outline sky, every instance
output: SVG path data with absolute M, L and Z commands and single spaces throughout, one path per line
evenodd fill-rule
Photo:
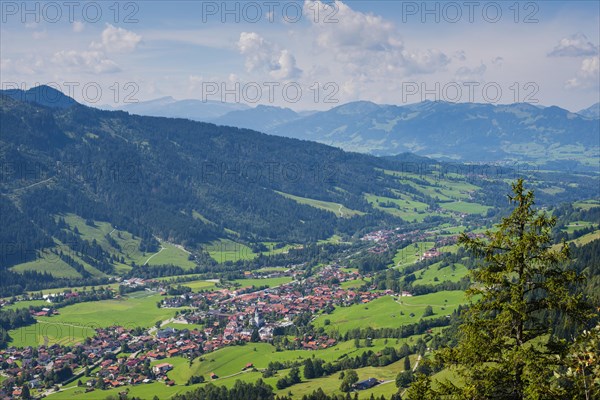
M 262 1 L 110 1 L 0 2 L 0 78 L 2 89 L 27 88 L 46 83 L 89 105 L 114 107 L 128 103 L 166 97 L 272 105 L 300 110 L 325 110 L 347 102 L 360 100 L 401 105 L 426 100 L 496 103 L 528 102 L 545 106 L 556 105 L 574 112 L 600 101 L 599 76 L 600 1 L 427 1 Z

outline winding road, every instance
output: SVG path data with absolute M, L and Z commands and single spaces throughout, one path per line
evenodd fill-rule
M 149 257 L 144 263 L 143 265 L 145 266 L 153 257 L 157 255 L 161 252 L 166 249 L 166 248 L 161 245 L 161 249 L 157 252 Z

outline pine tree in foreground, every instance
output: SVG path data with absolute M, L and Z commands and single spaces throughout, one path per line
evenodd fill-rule
M 525 190 L 521 179 L 513 187 L 513 194 L 508 200 L 516 206 L 511 215 L 503 219 L 497 230 L 486 232 L 487 239 L 473 238 L 463 233 L 458 241 L 476 257 L 482 260 L 482 264 L 470 274 L 474 285 L 466 292 L 472 302 L 463 317 L 458 344 L 455 348 L 445 349 L 438 354 L 438 360 L 456 372 L 461 383 L 443 382 L 436 394 L 431 391 L 430 398 L 499 399 L 530 399 L 571 398 L 566 387 L 556 377 L 556 371 L 562 368 L 561 364 L 568 350 L 566 341 L 555 338 L 551 331 L 557 315 L 575 325 L 589 318 L 588 309 L 575 289 L 583 279 L 568 267 L 569 251 L 565 244 L 556 249 L 552 248 L 550 233 L 556 219 L 534 209 L 534 194 Z

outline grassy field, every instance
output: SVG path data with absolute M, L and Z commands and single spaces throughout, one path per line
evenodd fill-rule
M 37 252 L 37 259 L 10 267 L 12 271 L 16 272 L 35 271 L 41 273 L 46 272 L 51 274 L 57 278 L 80 278 L 81 274 L 62 260 L 55 254 L 50 252 L 50 249 L 44 249 Z M 74 256 L 68 249 L 67 251 L 69 254 Z M 59 248 L 65 250 L 64 246 Z
M 570 234 L 577 230 L 578 230 L 592 226 L 597 226 L 597 223 L 595 224 L 591 222 L 583 221 L 574 221 L 566 226 L 563 230 L 563 232 L 566 232 Z
M 151 399 L 156 395 L 162 399 L 168 399 L 176 394 L 189 391 L 198 386 L 182 386 L 178 385 L 170 387 L 163 383 L 155 382 L 154 383 L 131 386 L 106 390 L 95 390 L 85 394 L 85 388 L 74 385 L 70 385 L 67 389 L 61 392 L 52 394 L 46 398 L 56 400 L 66 399 L 73 400 L 101 400 L 111 396 L 115 398 L 119 398 L 119 392 L 123 392 L 126 388 L 129 390 L 128 395 L 132 397 L 134 396 L 143 399 Z
M 596 230 L 580 237 L 569 242 L 575 243 L 577 246 L 581 246 L 586 244 L 592 242 L 593 240 L 600 239 L 600 230 Z
M 394 263 L 393 267 L 401 269 L 408 266 L 413 264 L 418 261 L 421 255 L 426 251 L 433 247 L 436 244 L 433 242 L 417 242 L 405 246 L 399 249 L 393 259 Z
M 355 370 L 358 374 L 359 380 L 367 379 L 372 377 L 387 382 L 370 389 L 357 392 L 360 399 L 369 399 L 372 394 L 377 397 L 383 395 L 388 398 L 398 390 L 395 385 L 395 379 L 398 373 L 403 371 L 403 359 L 384 367 L 369 367 L 359 368 Z M 314 379 L 306 380 L 289 388 L 277 391 L 278 395 L 285 395 L 290 389 L 293 394 L 294 398 L 300 398 L 313 392 L 318 388 L 322 388 L 326 394 L 345 394 L 339 390 L 341 382 L 338 372 L 329 376 Z M 278 378 L 286 375 L 288 370 L 279 371 Z M 416 356 L 412 356 L 410 361 L 414 364 L 416 360 Z
M 302 248 L 302 245 L 296 244 L 285 244 L 285 245 L 281 247 L 277 247 L 278 243 L 279 242 L 262 242 L 262 244 L 266 246 L 268 250 L 260 253 L 266 256 L 287 253 L 288 253 L 290 249 L 301 248 Z
M 39 293 L 46 294 L 61 293 L 67 290 L 70 290 L 74 292 L 79 291 L 83 291 L 90 290 L 93 288 L 99 289 L 100 288 L 111 288 L 114 290 L 118 290 L 119 283 L 112 283 L 112 284 L 92 286 L 69 287 L 65 287 L 39 290 L 41 291 L 27 292 L 30 294 L 35 294 Z
M 360 279 L 350 280 L 340 283 L 340 287 L 344 289 L 351 289 L 358 288 L 368 282 L 363 279 L 362 278 Z
M 458 200 L 460 201 L 456 201 L 447 203 L 441 203 L 441 207 L 447 210 L 453 211 L 461 213 L 472 214 L 485 214 L 491 207 L 475 203 Z
M 330 237 L 326 239 L 320 240 L 319 239 L 318 244 L 327 244 L 325 243 L 338 244 L 343 243 L 343 239 L 339 235 L 335 234 Z
M 196 359 L 190 369 L 190 374 L 203 375 L 207 378 L 213 372 L 219 377 L 218 382 L 231 375 L 239 373 L 248 363 L 252 363 L 257 369 L 265 369 L 271 361 L 303 360 L 314 356 L 330 362 L 336 360 L 345 355 L 351 357 L 359 356 L 364 352 L 370 350 L 377 352 L 387 346 L 399 348 L 403 343 L 416 341 L 418 336 L 401 340 L 389 339 L 386 344 L 386 339 L 376 339 L 372 341 L 373 346 L 368 348 L 363 347 L 356 349 L 353 341 L 341 342 L 335 346 L 325 349 L 312 351 L 308 350 L 292 350 L 276 351 L 275 347 L 266 343 L 249 343 L 244 346 L 225 347 L 203 356 L 204 360 Z
M 340 204 L 321 200 L 317 200 L 293 195 L 282 192 L 276 192 L 285 197 L 293 200 L 298 203 L 308 205 L 317 208 L 332 212 L 337 216 L 347 218 L 357 215 L 364 215 L 364 212 L 359 211 L 350 209 Z
M 20 301 L 10 305 L 1 308 L 4 309 L 12 309 L 14 310 L 22 308 L 28 308 L 31 306 L 46 306 L 50 305 L 47 301 L 43 300 L 30 300 L 26 301 Z
M 384 173 L 397 177 L 399 182 L 409 185 L 416 189 L 423 194 L 430 196 L 439 201 L 464 200 L 469 199 L 469 192 L 479 191 L 479 187 L 464 181 L 459 181 L 452 179 L 465 179 L 464 175 L 449 173 L 442 176 L 439 171 L 429 171 L 423 174 L 418 174 L 406 171 L 399 171 L 385 170 Z
M 440 215 L 440 213 L 431 212 L 427 212 L 428 205 L 424 203 L 417 201 L 406 195 L 398 193 L 398 198 L 385 197 L 368 194 L 365 195 L 365 199 L 375 208 L 401 218 L 406 221 L 422 222 L 426 216 Z M 383 205 L 387 203 L 392 203 L 397 207 L 387 207 Z
M 161 299 L 160 295 L 147 292 L 140 293 L 133 293 L 130 297 L 120 300 L 109 300 L 81 303 L 66 307 L 60 309 L 60 315 L 49 317 L 40 317 L 37 324 L 9 331 L 10 335 L 13 339 L 13 345 L 20 347 L 37 345 L 43 343 L 47 339 L 49 344 L 58 343 L 64 344 L 81 342 L 85 337 L 92 337 L 95 333 L 94 328 L 119 325 L 131 328 L 138 326 L 147 327 L 153 326 L 156 321 L 167 319 L 175 315 L 175 309 L 156 308 L 156 303 Z
M 180 248 L 172 244 L 160 241 L 160 244 L 162 248 L 159 252 L 149 255 L 146 259 L 147 265 L 160 265 L 171 264 L 180 266 L 184 269 L 192 269 L 197 265 L 188 259 L 189 254 Z
M 364 352 L 370 350 L 376 352 L 387 346 L 399 347 L 406 342 L 414 342 L 418 336 L 406 339 L 394 340 L 375 339 L 372 347 L 355 349 L 353 341 L 344 342 L 327 349 L 314 351 L 302 350 L 277 352 L 273 346 L 265 343 L 250 344 L 243 346 L 227 347 L 205 355 L 194 360 L 191 365 L 187 359 L 178 357 L 153 362 L 152 364 L 167 362 L 173 365 L 174 369 L 168 373 L 168 377 L 176 382 L 175 386 L 169 387 L 162 383 L 155 383 L 108 390 L 97 390 L 87 393 L 74 382 L 64 387 L 62 392 L 49 395 L 49 399 L 104 399 L 126 389 L 129 389 L 129 396 L 135 396 L 149 400 L 155 395 L 162 399 L 171 397 L 175 394 L 191 390 L 201 385 L 183 386 L 192 375 L 202 375 L 210 381 L 209 374 L 213 372 L 219 377 L 211 382 L 216 385 L 230 387 L 238 380 L 253 382 L 262 377 L 260 372 L 241 371 L 247 363 L 251 363 L 260 370 L 266 368 L 271 361 L 302 360 L 313 356 L 328 361 L 334 361 L 344 355 L 352 357 L 359 356 Z M 397 391 L 393 381 L 398 372 L 403 370 L 403 359 L 385 367 L 365 367 L 356 370 L 360 379 L 375 378 L 388 382 L 365 391 L 359 392 L 359 399 L 368 399 L 372 394 L 389 396 Z M 280 391 L 275 390 L 277 394 L 283 395 L 291 391 L 294 398 L 298 399 L 320 387 L 328 393 L 339 393 L 340 379 L 337 373 L 330 376 L 308 380 L 303 379 L 301 383 Z M 288 373 L 287 369 L 278 372 L 276 376 L 263 380 L 274 388 L 277 380 Z M 411 356 L 411 364 L 416 363 L 416 356 Z M 84 377 L 80 380 L 85 383 L 90 378 Z
M 427 306 L 432 306 L 434 314 L 431 318 L 449 314 L 460 304 L 465 302 L 464 293 L 460 291 L 442 291 L 435 293 L 412 297 L 402 297 L 398 300 L 390 296 L 384 296 L 365 304 L 360 304 L 347 307 L 338 307 L 330 314 L 319 315 L 314 322 L 315 327 L 324 327 L 326 331 L 338 330 L 341 334 L 351 329 L 368 327 L 374 328 L 397 327 L 418 322 L 421 318 Z M 325 319 L 330 320 L 330 325 L 325 325 Z
M 600 207 L 600 200 L 596 199 L 589 199 L 591 200 L 586 200 L 573 203 L 573 207 L 578 208 L 585 210 L 588 210 L 595 207 Z
M 223 263 L 228 261 L 235 262 L 239 260 L 250 260 L 255 258 L 259 255 L 253 252 L 249 247 L 243 244 L 235 242 L 229 239 L 219 239 L 208 244 L 205 248 L 213 259 L 220 263 Z
M 81 238 L 91 241 L 94 240 L 106 251 L 115 255 L 124 256 L 127 263 L 135 262 L 137 264 L 143 264 L 147 256 L 139 250 L 141 239 L 134 236 L 129 232 L 113 228 L 109 222 L 95 221 L 93 226 L 87 225 L 84 219 L 74 214 L 64 214 L 56 217 L 62 217 L 69 226 L 71 230 L 78 229 Z M 106 238 L 107 234 L 118 243 L 120 250 L 112 247 Z
M 457 282 L 469 273 L 467 269 L 463 264 L 458 263 L 454 264 L 454 271 L 451 266 L 440 268 L 441 261 L 428 267 L 424 270 L 419 271 L 415 273 L 416 278 L 415 284 L 428 284 L 435 285 L 446 281 Z M 439 281 L 434 281 L 436 277 Z
M 144 253 L 139 250 L 140 240 L 127 231 L 115 229 L 109 222 L 93 221 L 93 225 L 88 225 L 84 219 L 74 214 L 64 214 L 55 216 L 56 219 L 63 218 L 71 231 L 77 231 L 80 237 L 91 242 L 95 240 L 107 253 L 124 258 L 125 263 L 115 263 L 116 273 L 125 273 L 131 269 L 130 263 L 134 262 L 139 265 L 150 264 L 148 265 L 171 264 L 178 265 L 184 268 L 193 268 L 196 264 L 188 259 L 188 253 L 174 245 L 161 241 L 162 250 L 158 253 Z M 16 272 L 30 271 L 47 272 L 58 278 L 78 278 L 82 275 L 63 261 L 56 255 L 50 252 L 50 248 L 38 252 L 38 259 L 28 262 L 16 265 L 10 269 Z M 107 276 L 81 259 L 78 255 L 78 249 L 73 249 L 66 245 L 55 240 L 54 250 L 59 250 L 73 258 L 77 262 L 83 265 L 84 269 L 93 276 Z M 107 235 L 117 243 L 117 247 L 113 247 L 107 239 Z
M 195 280 L 197 281 L 182 282 L 181 285 L 189 287 L 193 290 L 191 291 L 197 292 L 201 290 L 216 290 L 217 288 L 215 282 L 203 280 Z

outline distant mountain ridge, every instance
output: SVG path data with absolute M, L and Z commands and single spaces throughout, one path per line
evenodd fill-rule
M 20 89 L 11 89 L 2 91 L 3 94 L 16 100 L 20 101 L 33 103 L 47 107 L 61 109 L 68 108 L 78 103 L 74 99 L 64 94 L 60 91 L 52 87 L 45 85 L 40 85 L 25 91 Z
M 382 156 L 408 152 L 439 159 L 482 162 L 511 160 L 555 165 L 579 163 L 587 168 L 595 167 L 600 149 L 600 127 L 597 120 L 600 105 L 596 104 L 576 114 L 556 106 L 543 107 L 527 103 L 518 103 L 503 105 L 472 103 L 452 103 L 440 101 L 426 101 L 401 106 L 378 104 L 368 101 L 359 101 L 343 104 L 326 111 L 299 113 L 287 108 L 268 106 L 250 107 L 225 103 L 220 106 L 191 100 L 187 109 L 184 101 L 172 101 L 154 111 L 150 102 L 122 107 L 128 112 L 162 116 L 175 116 L 241 128 L 248 128 L 275 135 L 319 142 L 347 150 Z M 226 110 L 235 105 L 238 109 Z M 212 107 L 212 113 L 206 111 Z
M 145 116 L 151 116 L 175 118 L 184 118 L 196 121 L 206 122 L 212 119 L 217 118 L 230 112 L 251 109 L 247 105 L 239 103 L 229 103 L 217 101 L 205 101 L 193 99 L 177 100 L 170 96 L 142 102 L 130 103 L 115 108 L 105 107 L 105 109 L 126 111 L 130 113 Z
M 587 108 L 581 110 L 577 112 L 580 115 L 582 115 L 589 118 L 596 119 L 600 119 L 600 102 L 598 102 Z
M 408 152 L 439 159 L 475 162 L 508 161 L 532 162 L 553 167 L 580 165 L 585 168 L 597 168 L 600 151 L 600 125 L 598 121 L 600 102 L 576 113 L 555 106 L 543 107 L 526 103 L 502 105 L 471 103 L 452 103 L 440 101 L 428 101 L 400 106 L 378 104 L 368 101 L 359 101 L 343 104 L 326 111 L 298 113 L 289 108 L 260 105 L 252 108 L 244 104 L 194 100 L 176 100 L 171 97 L 164 97 L 149 101 L 128 104 L 119 108 L 132 114 L 188 119 L 259 131 L 280 136 L 314 141 L 351 151 L 384 156 Z M 75 102 L 55 89 L 38 87 L 25 92 L 18 90 L 6 91 L 6 95 L 54 108 L 67 108 Z
M 266 130 L 267 133 L 317 141 L 352 151 L 365 152 L 378 155 L 389 155 L 405 152 L 411 152 L 429 157 L 471 161 L 518 160 L 540 162 L 579 158 L 583 161 L 588 157 L 598 156 L 600 129 L 598 122 L 554 106 L 541 108 L 525 103 L 505 105 L 435 102 L 427 101 L 404 106 L 384 105 L 361 102 L 347 104 Z M 574 151 L 562 152 L 566 147 Z

